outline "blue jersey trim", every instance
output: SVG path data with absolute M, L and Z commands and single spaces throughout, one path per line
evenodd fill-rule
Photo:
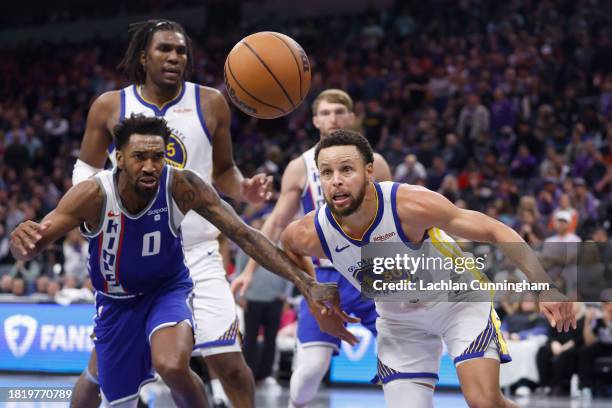
M 125 118 L 126 106 L 126 100 L 125 89 L 121 89 L 120 94 L 120 107 L 119 122 L 120 122 Z
M 202 127 L 209 141 L 212 143 L 212 135 L 209 131 L 206 124 L 203 111 L 201 105 L 201 95 L 200 95 L 202 87 L 200 85 L 196 85 L 195 90 L 196 107 L 198 116 L 199 119 Z
M 315 209 L 314 201 L 312 196 L 312 192 L 310 186 L 308 186 L 301 198 L 301 200 L 304 216 Z
M 435 373 L 421 372 L 407 373 L 399 372 L 387 376 L 381 377 L 380 375 L 376 375 L 371 381 L 373 384 L 377 384 L 382 381 L 382 384 L 386 384 L 393 380 L 404 379 L 427 378 L 439 380 L 439 376 Z
M 315 227 L 322 247 L 328 259 L 333 262 L 330 250 L 329 249 L 326 239 L 318 219 L 321 208 L 320 208 L 316 210 L 314 218 L 315 223 Z
M 381 188 L 378 183 L 373 183 L 376 191 L 378 203 L 378 207 L 376 216 L 373 222 L 368 229 L 364 235 L 362 240 L 357 240 L 352 238 L 348 236 L 338 224 L 332 214 L 329 206 L 325 206 L 326 215 L 331 225 L 346 239 L 354 245 L 362 247 L 369 243 L 370 237 L 373 232 L 377 227 L 381 221 L 384 213 L 384 199 Z
M 397 190 L 399 189 L 400 183 L 394 183 L 391 190 L 391 207 L 395 226 L 398 234 L 403 243 L 410 248 L 414 250 L 420 249 L 422 245 L 422 241 L 427 238 L 428 234 L 426 231 L 424 234 L 423 239 L 420 243 L 416 244 L 411 242 L 410 240 L 405 234 L 403 230 L 399 216 L 397 212 Z
M 148 102 L 144 100 L 138 92 L 135 85 L 133 85 L 133 92 L 137 100 L 143 105 L 147 107 L 152 110 L 157 117 L 164 116 L 169 108 L 177 104 L 182 98 L 185 92 L 186 87 L 186 83 L 183 82 L 181 88 L 180 92 L 175 98 L 164 104 L 162 108 L 160 108 L 154 104 Z
M 196 350 L 201 348 L 205 348 L 223 346 L 232 345 L 236 342 L 236 338 L 231 339 L 221 340 L 216 340 L 208 342 L 197 344 L 193 346 L 192 350 Z

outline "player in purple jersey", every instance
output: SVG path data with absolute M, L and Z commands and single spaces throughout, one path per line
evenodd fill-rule
M 342 315 L 338 309 L 339 297 L 335 285 L 320 284 L 293 264 L 290 259 L 264 236 L 246 225 L 227 203 L 221 200 L 213 187 L 191 171 L 172 169 L 165 164 L 165 148 L 170 132 L 164 120 L 137 115 L 125 120 L 113 130 L 117 152 L 117 168 L 75 185 L 63 196 L 57 207 L 39 223 L 28 221 L 20 224 L 11 234 L 11 251 L 16 259 L 30 260 L 50 244 L 77 226 L 99 244 L 98 248 L 93 248 L 89 266 L 92 282 L 96 282 L 96 314 L 94 330 L 99 369 L 98 374 L 105 405 L 132 407 L 136 405 L 139 387 L 154 377 L 154 369 L 171 388 L 174 400 L 180 407 L 202 407 L 207 405 L 201 382 L 188 366 L 193 344 L 191 312 L 187 302 L 192 285 L 180 249 L 180 217 L 192 210 L 212 223 L 266 268 L 292 281 L 308 299 L 323 308 L 332 308 Z M 345 330 L 339 334 L 347 341 L 354 342 L 355 337 Z M 158 257 L 159 263 L 142 261 L 150 256 Z M 168 265 L 176 269 L 176 274 L 168 273 Z
M 223 94 L 216 89 L 189 82 L 193 68 L 192 41 L 180 23 L 167 20 L 149 20 L 130 25 L 131 38 L 119 67 L 125 74 L 131 85 L 122 89 L 106 92 L 98 97 L 91 106 L 78 158 L 73 171 L 73 185 L 103 170 L 108 158 L 113 160 L 112 129 L 120 121 L 135 113 L 163 117 L 172 131 L 166 147 L 166 161 L 173 166 L 195 171 L 207 182 L 211 183 L 224 195 L 236 201 L 262 202 L 271 188 L 271 178 L 261 174 L 245 178 L 234 162 L 231 132 L 231 111 Z M 230 291 L 217 242 L 218 230 L 192 211 L 183 221 L 182 233 L 185 256 L 194 285 L 193 311 L 196 324 L 194 356 L 201 355 L 198 360 L 205 361 L 211 373 L 220 377 L 211 381 L 213 397 L 223 399 L 223 389 L 234 408 L 249 408 L 254 406 L 254 379 L 242 355 L 240 340 L 236 328 L 238 324 L 234 299 Z M 72 397 L 72 407 L 85 408 L 99 404 L 95 356 L 94 348 L 89 364 L 77 381 Z

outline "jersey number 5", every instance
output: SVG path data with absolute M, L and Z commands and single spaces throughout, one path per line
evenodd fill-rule
M 142 256 L 149 256 L 156 255 L 160 252 L 161 242 L 161 235 L 160 231 L 155 231 L 143 235 L 143 243 Z

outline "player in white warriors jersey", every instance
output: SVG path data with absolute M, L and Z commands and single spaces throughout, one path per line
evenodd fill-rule
M 298 316 L 296 362 L 290 385 L 290 407 L 300 407 L 306 405 L 315 397 L 318 388 L 329 366 L 333 354 L 338 352 L 340 341 L 337 337 L 321 331 L 316 317 L 303 301 Z M 325 201 L 317 167 L 314 158 L 316 145 L 289 163 L 282 177 L 280 196 L 271 214 L 260 231 L 274 241 L 278 241 L 282 231 L 293 219 L 297 213 L 302 216 L 323 205 Z M 328 89 L 319 94 L 312 103 L 313 124 L 319 130 L 321 141 L 335 130 L 352 128 L 354 124 L 353 101 L 347 93 L 338 89 Z M 341 300 L 341 308 L 354 314 L 360 318 L 363 325 L 376 335 L 375 323 L 377 316 L 373 302 L 368 299 L 363 299 L 359 291 L 354 289 L 348 281 L 335 271 L 327 259 L 313 258 L 317 280 L 323 282 L 334 282 L 338 284 Z M 251 281 L 257 264 L 251 260 L 242 274 L 232 282 L 232 290 L 244 293 Z M 376 181 L 392 180 L 388 164 L 382 156 L 374 154 L 373 176 Z
M 79 158 L 74 168 L 73 185 L 102 170 L 108 156 L 114 158 L 111 131 L 117 122 L 135 113 L 164 118 L 173 132 L 166 148 L 166 159 L 169 164 L 197 172 L 206 182 L 213 183 L 221 192 L 235 200 L 255 202 L 264 200 L 271 185 L 271 178 L 259 175 L 251 179 L 245 179 L 234 164 L 230 131 L 230 110 L 224 97 L 217 90 L 185 81 L 192 71 L 192 56 L 190 39 L 178 23 L 165 20 L 152 20 L 131 26 L 132 37 L 121 65 L 133 84 L 123 89 L 105 93 L 95 100 L 90 109 Z M 250 407 L 254 405 L 254 384 L 252 375 L 242 356 L 234 300 L 229 287 L 218 248 L 218 229 L 193 213 L 188 213 L 181 225 L 185 255 L 194 285 L 195 353 L 200 353 L 218 375 L 234 407 Z M 73 404 L 77 406 L 93 406 L 97 391 L 95 384 L 95 352 L 88 368 L 80 378 L 74 393 Z
M 361 248 L 369 242 L 380 241 L 402 243 L 414 248 L 426 246 L 441 256 L 454 257 L 454 242 L 445 232 L 479 242 L 503 243 L 512 241 L 513 245 L 499 247 L 532 281 L 550 282 L 532 251 L 514 230 L 479 212 L 459 209 L 441 195 L 422 187 L 388 182 L 376 183 L 371 181 L 373 170 L 373 153 L 366 139 L 358 133 L 338 130 L 320 142 L 315 152 L 326 204 L 290 225 L 282 234 L 283 248 L 295 261 L 307 255 L 330 259 L 338 271 L 357 288 L 361 287 L 359 274 L 355 273 L 368 258 L 362 259 Z M 433 407 L 433 393 L 444 340 L 456 366 L 464 397 L 470 407 L 518 407 L 514 403 L 504 398 L 499 388 L 499 364 L 509 360 L 506 346 L 499 332 L 499 321 L 490 302 L 425 302 L 421 304 L 408 301 L 386 300 L 376 297 L 376 307 L 380 316 L 377 321 L 378 337 L 378 382 L 382 383 L 387 407 Z M 566 299 L 555 289 L 541 293 L 541 298 L 551 302 L 540 302 L 540 307 L 554 328 L 565 330 L 577 325 L 571 302 L 555 301 Z M 329 321 L 321 325 L 331 332 L 344 326 L 339 316 L 326 314 L 319 319 Z

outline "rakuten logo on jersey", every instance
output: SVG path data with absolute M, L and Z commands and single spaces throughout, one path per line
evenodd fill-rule
M 376 242 L 382 242 L 387 240 L 395 236 L 397 234 L 394 232 L 391 232 L 383 234 L 376 236 L 371 239 Z

